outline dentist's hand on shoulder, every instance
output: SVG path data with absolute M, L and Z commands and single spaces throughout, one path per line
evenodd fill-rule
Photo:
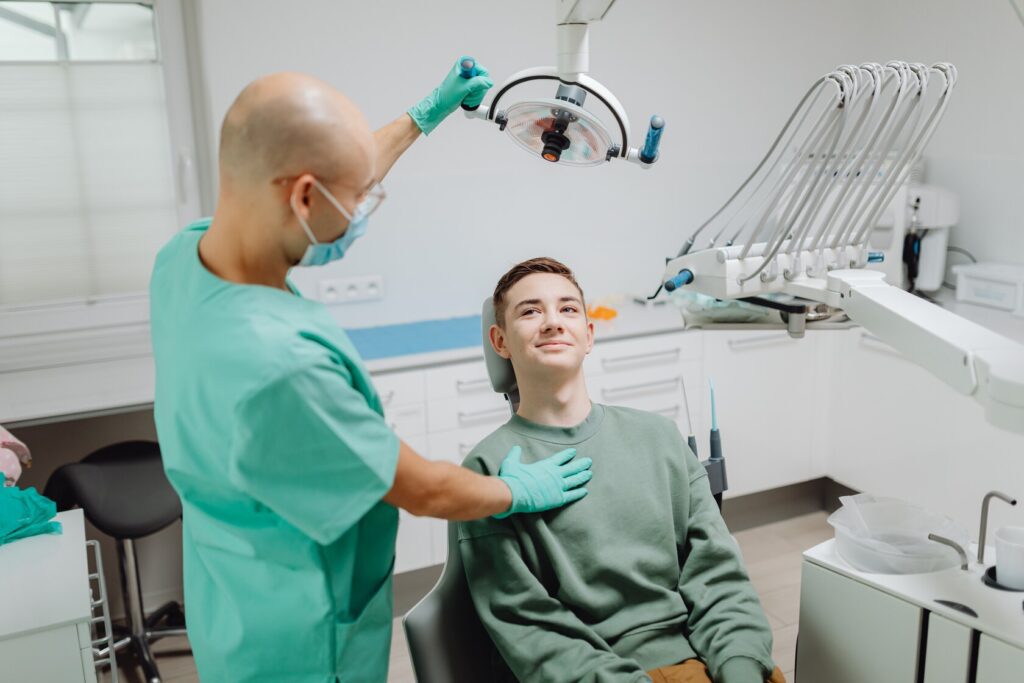
M 529 464 L 523 464 L 521 447 L 515 446 L 509 452 L 501 465 L 498 477 L 512 491 L 512 505 L 507 511 L 493 516 L 499 520 L 517 513 L 541 512 L 563 506 L 583 498 L 588 492 L 583 486 L 592 479 L 592 459 L 587 457 L 573 460 L 577 451 L 572 448 L 561 451 L 543 460 Z
M 488 517 L 504 518 L 517 513 L 542 512 L 575 502 L 588 494 L 584 486 L 591 478 L 591 458 L 574 459 L 576 451 L 570 448 L 540 461 L 528 464 L 522 463 L 522 449 L 514 446 L 505 458 L 496 476 L 488 475 L 442 460 L 428 460 L 418 454 L 404 442 L 400 442 L 398 460 L 391 488 L 382 500 L 416 515 L 459 521 L 482 519 Z

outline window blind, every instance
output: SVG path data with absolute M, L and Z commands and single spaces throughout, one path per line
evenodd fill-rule
M 56 43 L 61 45 L 54 60 L 18 61 L 5 54 L 0 63 L 0 310 L 96 300 L 145 292 L 154 256 L 177 226 L 173 161 L 161 64 L 156 59 L 139 59 L 139 20 L 134 16 L 129 40 L 115 13 L 123 9 L 149 12 L 148 23 L 141 26 L 154 43 L 150 9 L 127 5 L 108 7 L 114 11 L 75 18 L 64 9 L 54 15 Z M 76 44 L 82 47 L 83 60 L 76 60 Z M 70 26 L 61 28 L 61 14 Z M 23 3 L 0 3 L 2 8 Z M 69 28 L 77 20 L 77 34 Z M 148 51 L 155 57 L 155 42 Z M 104 53 L 103 44 L 114 46 Z

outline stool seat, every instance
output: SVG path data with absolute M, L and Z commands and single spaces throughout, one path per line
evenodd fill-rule
M 165 477 L 158 444 L 146 441 L 130 441 L 112 445 L 94 452 L 80 462 L 63 466 L 56 471 L 47 486 L 47 495 L 56 502 L 59 510 L 79 505 L 91 523 L 104 534 L 121 539 L 137 539 L 159 531 L 182 516 L 181 502 Z

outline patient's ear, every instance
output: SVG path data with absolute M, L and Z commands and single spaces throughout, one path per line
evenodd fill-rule
M 592 350 L 594 341 L 595 327 L 592 321 L 588 320 L 587 325 L 587 340 L 586 353 L 589 354 Z
M 512 357 L 507 347 L 505 334 L 497 324 L 492 324 L 489 329 L 489 340 L 494 351 L 501 357 L 508 360 Z

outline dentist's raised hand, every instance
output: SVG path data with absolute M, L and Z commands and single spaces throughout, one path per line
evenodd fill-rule
M 512 504 L 508 510 L 493 517 L 500 519 L 519 513 L 539 512 L 560 507 L 583 498 L 588 492 L 583 486 L 592 478 L 591 466 L 593 461 L 588 457 L 574 459 L 577 451 L 572 448 L 561 451 L 543 460 L 529 464 L 523 464 L 521 447 L 514 446 L 502 462 L 498 476 L 512 491 Z
M 474 63 L 476 75 L 469 78 L 464 77 L 462 73 L 462 62 L 470 58 L 463 56 L 458 59 L 440 85 L 418 103 L 408 110 L 408 114 L 424 134 L 429 134 L 450 114 L 464 104 L 471 109 L 480 105 L 487 90 L 493 86 L 488 70 L 478 63 Z

